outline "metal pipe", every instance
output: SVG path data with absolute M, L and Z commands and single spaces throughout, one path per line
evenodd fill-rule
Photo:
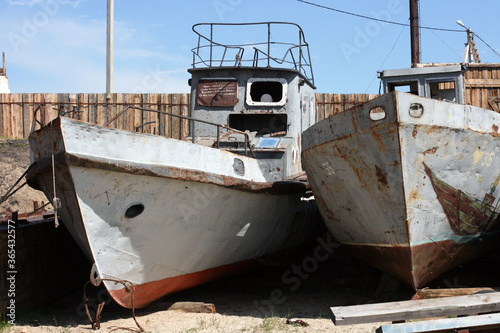
M 410 24 L 411 46 L 411 59 L 412 65 L 420 63 L 419 36 L 419 19 L 418 4 L 418 0 L 410 0 Z
M 106 46 L 107 46 L 106 69 L 106 93 L 113 93 L 113 57 L 114 41 L 113 37 L 114 33 L 114 0 L 108 0 L 107 6 L 107 10 L 108 14 L 107 17 L 107 41 Z

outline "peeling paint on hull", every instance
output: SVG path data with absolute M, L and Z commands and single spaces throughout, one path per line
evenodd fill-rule
M 444 272 L 488 251 L 498 242 L 499 231 L 500 191 L 497 185 L 500 174 L 500 138 L 496 129 L 500 123 L 500 114 L 479 108 L 449 103 L 398 92 L 394 92 L 371 101 L 364 105 L 323 120 L 303 133 L 303 164 L 322 215 L 329 230 L 339 242 L 347 245 L 358 258 L 392 274 L 416 288 L 421 287 Z M 370 110 L 381 107 L 385 110 L 385 119 L 370 120 Z M 423 113 L 417 117 L 412 116 L 411 107 L 418 104 L 422 106 Z M 464 227 L 467 223 L 476 227 Z M 458 221 L 464 222 L 458 227 Z

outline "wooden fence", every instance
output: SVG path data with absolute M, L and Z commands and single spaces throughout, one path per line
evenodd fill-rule
M 132 108 L 137 107 L 167 112 L 178 115 L 188 116 L 190 99 L 189 94 L 91 94 L 36 94 L 0 94 L 0 137 L 17 138 L 27 138 L 31 130 L 36 115 L 35 129 L 40 128 L 40 124 L 46 124 L 61 112 L 70 117 L 101 125 L 111 122 L 109 127 L 147 133 L 152 133 L 179 139 L 184 138 L 188 135 L 188 120 L 167 116 L 163 114 L 141 110 Z M 318 121 L 378 96 L 369 94 L 316 94 L 318 110 Z M 121 115 L 118 114 L 127 106 L 132 107 Z
M 482 63 L 476 64 L 468 64 L 468 67 L 464 75 L 465 97 L 465 103 L 484 108 L 493 110 L 500 112 L 499 104 L 500 100 L 500 64 L 494 64 Z
M 101 125 L 111 122 L 109 127 L 133 131 L 137 130 L 141 132 L 158 134 L 174 138 L 184 138 L 188 132 L 188 121 L 175 117 L 170 117 L 163 114 L 136 109 L 135 107 L 167 112 L 179 115 L 188 116 L 189 104 L 189 94 L 90 94 L 0 94 L 0 136 L 12 138 L 27 138 L 30 132 L 36 115 L 35 129 L 37 129 L 62 113 L 69 117 L 74 118 Z M 131 107 L 118 117 L 116 116 L 127 106 Z

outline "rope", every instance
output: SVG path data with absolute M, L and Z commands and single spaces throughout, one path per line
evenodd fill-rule
M 10 197 L 20 189 L 28 183 L 26 182 L 25 182 L 18 188 L 15 191 L 11 192 L 14 188 L 22 179 L 27 173 L 29 169 L 29 167 L 18 179 L 15 183 L 6 193 L 0 200 L 0 204 L 7 200 Z
M 88 300 L 86 296 L 86 286 L 90 283 L 96 287 L 100 285 L 102 281 L 108 281 L 117 283 L 122 284 L 125 288 L 127 292 L 130 292 L 131 296 L 132 316 L 138 328 L 117 327 L 113 326 L 109 333 L 119 329 L 126 330 L 134 332 L 144 332 L 143 328 L 138 322 L 135 315 L 135 311 L 134 298 L 135 288 L 133 284 L 129 281 L 110 278 L 99 278 L 94 276 L 96 272 L 96 266 L 94 262 L 91 272 L 90 280 L 85 283 L 83 290 L 83 300 L 86 312 L 93 329 L 95 330 L 100 329 L 101 314 L 104 308 L 105 302 L 100 303 L 97 308 L 95 320 L 93 320 L 88 307 Z
M 53 187 L 53 200 L 52 204 L 54 209 L 54 214 L 55 216 L 54 223 L 56 229 L 59 225 L 58 216 L 58 209 L 60 206 L 60 201 L 58 197 L 57 199 L 56 192 L 55 171 L 54 151 L 53 144 L 51 146 L 52 154 L 51 158 L 52 162 L 52 167 Z M 50 125 L 51 131 L 51 140 L 53 143 L 53 126 L 51 121 Z

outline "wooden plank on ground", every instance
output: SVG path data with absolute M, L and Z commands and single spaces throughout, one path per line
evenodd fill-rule
M 467 315 L 500 311 L 500 292 L 493 292 L 491 293 L 441 298 L 371 304 L 350 306 L 330 307 L 332 319 L 335 325 L 344 325 L 376 322 L 395 321 L 399 321 L 411 319 L 418 319 L 435 317 Z
M 487 314 L 467 317 L 451 318 L 438 319 L 432 320 L 384 325 L 376 330 L 377 333 L 395 333 L 406 332 L 404 333 L 417 332 L 450 331 L 461 329 L 482 329 L 480 330 L 498 328 L 500 327 L 500 313 L 496 313 L 494 314 Z
M 216 310 L 214 304 L 209 303 L 197 302 L 176 302 L 168 306 L 168 310 L 180 310 L 184 312 L 193 313 L 216 313 Z

